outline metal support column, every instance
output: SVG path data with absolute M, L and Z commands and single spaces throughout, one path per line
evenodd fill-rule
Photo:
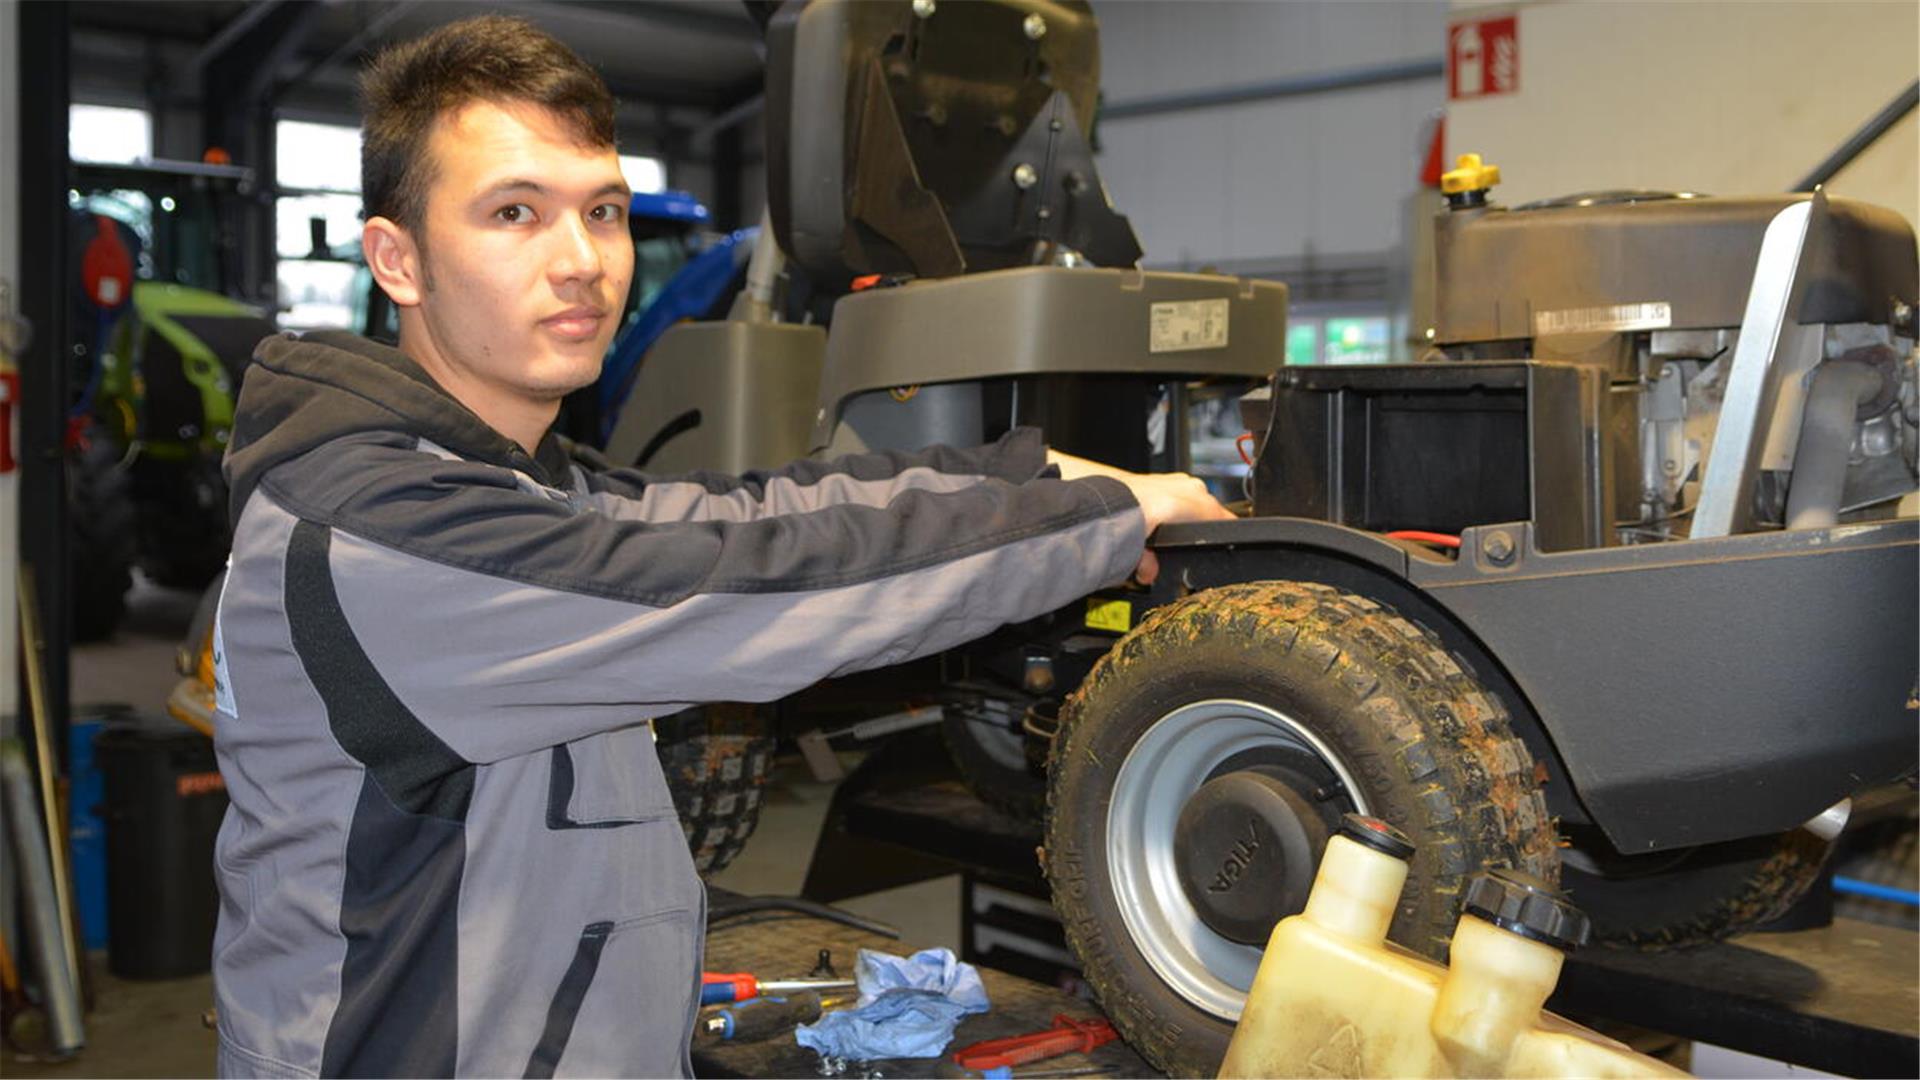
M 712 162 L 714 202 L 713 208 L 714 218 L 720 228 L 728 230 L 743 228 L 749 223 L 744 216 L 741 170 L 743 166 L 742 137 L 740 130 L 736 127 L 719 132 L 714 139 Z
M 273 297 L 276 257 L 274 204 L 271 194 L 275 160 L 275 122 L 272 93 L 284 66 L 290 63 L 327 8 L 313 0 L 285 0 L 229 38 L 224 49 L 201 59 L 202 130 L 207 144 L 226 148 L 235 164 L 251 167 L 260 182 L 235 223 L 241 241 L 238 273 L 231 277 L 228 285 L 254 301 Z
M 13 166 L 19 170 L 19 220 L 0 227 L 18 228 L 21 273 L 17 288 L 20 312 L 33 326 L 31 342 L 20 358 L 20 559 L 34 574 L 44 646 L 43 660 L 52 758 L 63 773 L 70 702 L 69 667 L 71 572 L 69 564 L 64 445 L 70 382 L 67 321 L 70 262 L 65 239 L 67 215 L 70 9 L 65 0 L 19 4 L 19 85 L 9 89 L 20 103 L 20 145 Z M 11 609 L 0 617 L 16 619 Z

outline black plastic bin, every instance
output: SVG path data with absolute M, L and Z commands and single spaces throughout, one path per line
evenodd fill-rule
M 96 760 L 104 776 L 107 864 L 109 969 L 117 976 L 133 979 L 171 978 L 208 971 L 219 902 L 213 868 L 214 842 L 228 802 L 210 738 L 177 726 L 129 724 L 113 726 L 95 738 Z

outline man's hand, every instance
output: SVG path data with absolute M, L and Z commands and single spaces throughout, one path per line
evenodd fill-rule
M 1099 475 L 1118 480 L 1127 486 L 1141 507 L 1149 536 L 1161 524 L 1180 522 L 1233 519 L 1234 515 L 1214 498 L 1199 479 L 1184 473 L 1143 474 L 1126 471 L 1049 449 L 1048 462 L 1059 467 L 1063 480 Z M 1145 551 L 1133 577 L 1142 584 L 1150 584 L 1158 574 L 1158 561 L 1150 548 Z

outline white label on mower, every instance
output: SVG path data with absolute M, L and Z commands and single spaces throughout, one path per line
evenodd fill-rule
M 230 717 L 238 717 L 226 663 L 222 628 L 223 618 L 224 586 L 221 599 L 216 606 L 212 641 L 215 697 L 216 708 Z
M 1226 347 L 1228 343 L 1229 300 L 1225 299 L 1156 303 L 1151 305 L 1149 352 L 1156 353 Z
M 1669 328 L 1672 324 L 1671 305 L 1665 302 L 1648 302 L 1643 303 L 1536 312 L 1534 322 L 1536 336 L 1579 333 L 1620 332 Z

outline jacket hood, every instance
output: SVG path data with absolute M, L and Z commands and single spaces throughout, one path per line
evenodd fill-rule
M 427 373 L 401 351 L 344 331 L 317 331 L 303 335 L 283 334 L 262 340 L 244 377 L 235 410 L 234 427 L 222 467 L 230 489 L 229 516 L 234 524 L 260 478 L 277 465 L 345 436 L 370 432 L 397 433 L 431 441 L 464 458 L 524 471 L 547 484 L 565 474 L 568 453 L 552 433 L 545 435 L 534 458 L 442 389 Z

